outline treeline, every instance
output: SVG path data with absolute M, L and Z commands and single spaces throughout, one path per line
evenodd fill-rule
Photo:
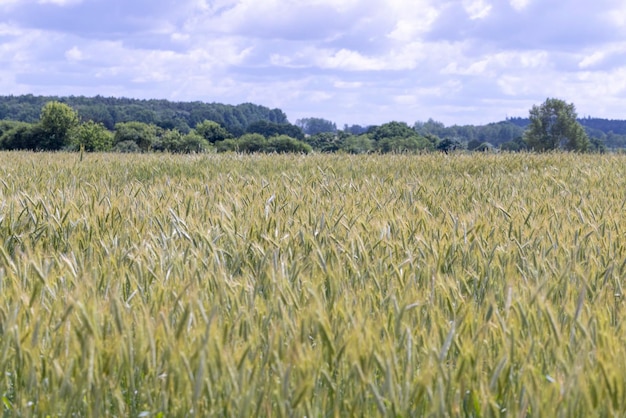
M 236 136 L 216 121 L 205 119 L 186 132 L 182 131 L 177 128 L 164 128 L 155 124 L 137 121 L 117 122 L 111 131 L 103 123 L 92 120 L 84 120 L 79 113 L 67 104 L 51 100 L 44 105 L 36 122 L 26 122 L 11 120 L 0 120 L 0 150 L 35 150 L 50 151 L 63 150 L 137 152 L 162 151 L 181 153 L 203 152 L 212 149 L 219 151 L 263 152 L 293 152 L 306 153 L 312 151 L 311 147 L 302 141 L 305 137 L 300 128 L 288 123 L 277 123 L 265 120 L 260 120 L 248 124 L 240 136 Z
M 585 131 L 592 141 L 601 142 L 606 147 L 610 149 L 617 149 L 626 148 L 626 120 L 618 120 L 587 117 L 576 119 L 583 127 Z M 514 117 L 516 118 L 507 118 L 506 122 L 514 125 L 519 128 L 522 132 L 527 128 L 530 122 L 529 118 Z
M 458 141 L 446 138 L 442 139 L 430 133 L 422 134 L 402 122 L 394 122 L 367 128 L 361 135 L 344 131 L 320 132 L 314 135 L 305 135 L 301 127 L 287 123 L 279 123 L 263 120 L 250 123 L 239 136 L 216 121 L 204 119 L 187 132 L 174 128 L 164 128 L 155 124 L 138 121 L 117 122 L 111 131 L 102 122 L 86 119 L 68 104 L 57 101 L 49 101 L 43 107 L 36 122 L 27 122 L 8 120 L 0 120 L 0 150 L 75 150 L 96 151 L 137 152 L 162 151 L 181 153 L 202 152 L 212 150 L 219 152 L 233 151 L 247 153 L 259 152 L 280 153 L 292 152 L 307 153 L 313 150 L 321 152 L 334 152 L 341 151 L 351 153 L 427 152 L 437 150 L 448 151 L 465 147 Z
M 287 117 L 283 111 L 249 103 L 240 104 L 235 106 L 215 103 L 193 102 L 174 102 L 166 100 L 144 100 L 96 96 L 92 97 L 75 96 L 65 97 L 23 95 L 19 96 L 0 96 L 0 120 L 12 120 L 30 123 L 35 123 L 39 121 L 41 110 L 47 102 L 58 102 L 66 104 L 75 110 L 81 120 L 100 123 L 112 132 L 118 123 L 127 122 L 139 122 L 153 125 L 166 130 L 175 129 L 184 134 L 188 133 L 198 124 L 206 120 L 217 122 L 235 136 L 243 135 L 249 125 L 259 121 L 265 121 L 277 124 L 288 124 Z
M 244 152 L 339 152 L 356 153 L 421 152 L 461 150 L 478 151 L 501 150 L 515 152 L 529 149 L 523 135 L 531 122 L 527 118 L 508 118 L 504 121 L 482 125 L 456 125 L 448 126 L 431 119 L 410 126 L 403 122 L 391 122 L 378 126 L 344 125 L 343 129 L 338 129 L 335 123 L 321 118 L 303 118 L 290 125 L 283 111 L 248 103 L 235 106 L 197 102 L 170 102 L 166 100 L 143 100 L 97 97 L 62 97 L 26 96 L 0 96 L 0 149 L 67 150 L 134 152 L 161 151 L 186 153 L 213 150 L 219 152 L 231 151 Z M 615 121 L 593 118 L 578 119 L 590 138 L 589 151 L 603 151 L 609 148 L 626 148 L 626 121 Z

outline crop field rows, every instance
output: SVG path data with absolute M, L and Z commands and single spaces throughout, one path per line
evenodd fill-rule
M 172 155 L 57 154 L 0 152 L 0 407 L 5 416 L 490 416 L 622 416 L 626 410 L 626 339 L 623 282 L 626 275 L 626 157 L 620 155 L 533 154 L 386 156 L 311 155 L 307 156 Z

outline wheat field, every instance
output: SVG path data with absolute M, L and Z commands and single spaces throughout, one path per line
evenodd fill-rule
M 561 154 L 380 156 L 316 155 L 303 156 L 155 155 L 0 153 L 0 393 L 3 416 L 120 416 L 143 417 L 198 416 L 270 416 L 274 417 L 415 416 L 623 416 L 626 412 L 626 339 L 623 286 L 626 275 L 626 156 Z

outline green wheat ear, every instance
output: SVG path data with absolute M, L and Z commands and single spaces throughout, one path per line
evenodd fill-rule
M 523 154 L 475 155 L 203 155 L 99 154 L 97 159 L 82 157 L 78 166 L 73 153 L 0 153 L 0 403 L 4 415 L 29 416 L 476 416 L 620 416 L 626 408 L 626 363 L 614 360 L 625 357 L 622 278 L 626 276 L 626 235 L 624 220 L 626 164 L 624 155 Z

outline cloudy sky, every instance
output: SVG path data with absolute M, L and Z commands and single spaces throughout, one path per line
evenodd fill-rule
M 431 118 L 449 124 L 480 124 L 502 120 L 508 116 L 527 116 L 529 108 L 553 96 L 575 103 L 579 114 L 626 120 L 626 1 L 619 0 L 0 0 L 0 94 L 114 96 L 167 99 L 179 101 L 196 100 L 234 104 L 249 102 L 283 109 L 292 122 L 301 117 L 323 117 L 339 124 L 378 124 L 397 119 L 411 124 Z

